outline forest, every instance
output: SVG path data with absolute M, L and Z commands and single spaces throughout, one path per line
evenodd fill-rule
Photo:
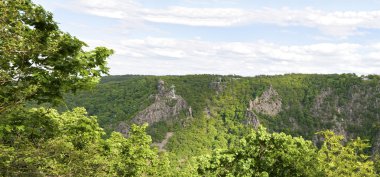
M 244 77 L 233 75 L 142 76 L 136 75 L 108 76 L 107 59 L 113 54 L 113 50 L 103 47 L 97 47 L 92 50 L 84 50 L 86 43 L 61 30 L 53 18 L 53 14 L 29 0 L 1 0 L 0 8 L 0 176 L 226 176 L 255 176 L 259 177 L 274 176 L 379 176 L 380 172 L 380 86 L 380 75 L 359 76 L 352 74 L 292 74 L 269 76 Z M 168 143 L 161 148 L 156 145 L 166 139 Z M 173 135 L 167 139 L 169 131 Z

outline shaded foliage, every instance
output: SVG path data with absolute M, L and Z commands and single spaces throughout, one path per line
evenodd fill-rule
M 146 125 L 141 127 L 133 126 L 129 134 L 129 138 L 125 138 L 119 133 L 113 133 L 109 139 L 101 139 L 104 132 L 98 125 L 95 117 L 89 116 L 83 108 L 77 108 L 71 111 L 60 114 L 55 110 L 42 108 L 37 109 L 14 111 L 18 113 L 10 115 L 4 121 L 0 123 L 0 160 L 0 174 L 3 176 L 23 176 L 27 175 L 38 176 L 140 176 L 144 175 L 149 176 L 165 176 L 169 175 L 169 161 L 165 154 L 159 154 L 157 149 L 151 147 L 151 138 L 145 134 Z M 31 121 L 39 123 L 31 125 Z M 13 125 L 12 122 L 18 122 Z

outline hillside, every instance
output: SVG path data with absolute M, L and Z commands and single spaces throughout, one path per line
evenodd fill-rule
M 159 143 L 165 138 L 167 132 L 174 132 L 164 148 L 182 158 L 194 155 L 198 155 L 204 151 L 209 152 L 213 149 L 226 147 L 245 131 L 251 127 L 255 128 L 260 124 L 275 132 L 281 132 L 311 140 L 318 145 L 320 138 L 314 134 L 322 130 L 330 129 L 348 139 L 359 137 L 370 140 L 373 154 L 380 149 L 380 77 L 376 76 L 359 77 L 353 74 L 333 75 L 318 75 L 291 74 L 287 75 L 247 77 L 207 75 L 167 76 L 110 76 L 104 77 L 99 85 L 93 91 L 84 91 L 74 95 L 65 96 L 66 106 L 59 109 L 63 110 L 81 106 L 86 108 L 90 115 L 96 115 L 101 126 L 109 132 L 115 130 L 126 134 L 132 123 L 141 124 L 145 122 L 149 123 L 148 133 L 153 137 L 153 141 Z

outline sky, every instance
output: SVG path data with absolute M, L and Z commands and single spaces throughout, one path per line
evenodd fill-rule
M 52 12 L 61 29 L 86 42 L 90 47 L 103 46 L 114 49 L 115 54 L 109 58 L 108 63 L 112 75 L 134 74 L 155 75 L 214 74 L 233 74 L 245 76 L 282 74 L 291 73 L 318 73 L 322 74 L 339 73 L 355 73 L 359 75 L 380 74 L 380 0 L 374 0 L 233 0 L 33 0 L 36 4 L 40 4 L 47 10 Z

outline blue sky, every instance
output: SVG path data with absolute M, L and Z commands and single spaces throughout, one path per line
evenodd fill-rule
M 192 74 L 235 74 L 247 76 L 262 74 L 307 73 L 339 73 L 380 74 L 380 0 L 284 0 L 280 1 L 268 0 L 168 0 L 162 1 L 140 0 L 34 0 L 35 3 L 40 4 L 53 13 L 56 21 L 60 23 L 60 28 L 86 42 L 92 47 L 99 46 L 105 46 L 114 49 L 116 53 L 109 60 L 109 66 L 112 74 L 151 74 L 155 75 Z

